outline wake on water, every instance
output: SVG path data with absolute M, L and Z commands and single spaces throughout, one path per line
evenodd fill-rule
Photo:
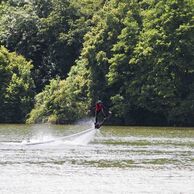
M 96 132 L 96 129 L 92 128 L 85 130 L 78 133 L 77 133 L 70 135 L 65 136 L 56 138 L 52 138 L 51 140 L 50 136 L 47 140 L 44 138 L 45 139 L 44 141 L 34 140 L 26 141 L 26 140 L 22 142 L 23 145 L 27 145 L 28 146 L 33 145 L 50 144 L 52 143 L 59 144 L 57 143 L 61 144 L 76 145 L 86 145 L 93 140 L 94 137 Z
M 60 144 L 67 145 L 86 145 L 92 141 L 94 137 L 97 130 L 93 127 L 93 121 L 89 120 L 82 120 L 76 123 L 79 127 L 86 129 L 80 132 L 71 134 L 72 135 L 67 135 L 60 137 L 53 137 L 52 135 L 48 135 L 50 134 L 49 128 L 46 128 L 46 131 L 43 130 L 45 130 L 45 126 L 41 127 L 39 127 L 40 135 L 39 133 L 35 135 L 35 139 L 34 137 L 27 141 L 26 140 L 22 142 L 22 144 L 27 146 L 40 145 L 62 145 Z
M 97 131 L 93 126 L 93 122 L 91 120 L 89 121 L 81 121 L 81 123 L 76 123 L 79 124 L 78 126 L 82 125 L 81 129 L 82 128 L 88 128 L 77 133 L 73 133 L 73 134 L 60 137 L 58 137 L 51 135 L 51 132 L 49 128 L 44 125 L 41 125 L 35 126 L 36 132 L 32 137 L 26 140 L 24 140 L 21 142 L 5 142 L 4 145 L 11 146 L 17 146 L 33 147 L 42 146 L 42 147 L 66 145 L 86 145 L 92 141 Z M 38 128 L 38 133 L 37 131 Z

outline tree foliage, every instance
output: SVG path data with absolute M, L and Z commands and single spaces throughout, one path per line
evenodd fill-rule
M 35 105 L 29 117 L 28 122 L 55 122 L 62 123 L 71 122 L 84 116 L 90 106 L 99 98 L 113 111 L 112 122 L 123 124 L 144 124 L 193 125 L 194 109 L 193 93 L 194 79 L 194 0 L 136 0 L 132 1 L 124 0 L 44 0 L 17 1 L 10 0 L 0 5 L 0 42 L 10 50 L 23 55 L 34 63 L 33 75 L 36 85 L 37 94 L 35 98 Z
M 33 67 L 31 63 L 26 61 L 22 56 L 16 55 L 16 53 L 11 53 L 6 49 L 4 47 L 0 47 L 0 102 L 1 100 L 0 107 L 0 122 L 24 122 L 26 118 L 25 118 L 32 108 L 33 96 L 34 95 L 33 90 L 34 83 L 31 76 L 31 71 L 32 67 Z
M 79 56 L 83 37 L 90 25 L 88 14 L 86 17 L 84 11 L 82 11 L 80 6 L 75 1 L 61 0 L 41 0 L 23 1 L 27 3 L 18 3 L 12 0 L 7 3 L 3 3 L 0 9 L 2 10 L 0 14 L 2 19 L 0 21 L 2 28 L 0 31 L 0 40 L 9 50 L 14 51 L 33 61 L 34 66 L 33 75 L 35 82 L 37 91 L 40 91 L 44 86 L 44 85 L 49 83 L 49 80 L 59 76 L 65 79 L 69 71 L 76 58 Z

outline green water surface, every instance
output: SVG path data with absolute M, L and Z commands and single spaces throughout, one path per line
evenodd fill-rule
M 194 128 L 188 128 L 148 127 L 106 126 L 98 130 L 92 130 L 80 136 L 63 141 L 62 137 L 80 132 L 93 127 L 92 123 L 82 123 L 74 125 L 0 125 L 0 193 L 102 193 L 163 193 L 164 189 L 166 193 L 194 193 Z M 34 145 L 28 145 L 29 142 L 44 142 L 46 143 Z

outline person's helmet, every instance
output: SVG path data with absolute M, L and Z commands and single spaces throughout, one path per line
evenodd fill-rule
M 100 100 L 98 100 L 97 103 L 102 103 L 102 101 Z

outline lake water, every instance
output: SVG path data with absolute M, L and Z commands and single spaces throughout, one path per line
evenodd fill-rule
M 194 129 L 190 128 L 168 128 L 146 127 L 117 127 L 109 126 L 103 127 L 99 130 L 92 130 L 91 123 L 83 123 L 73 125 L 0 125 L 0 193 L 3 194 L 69 194 L 117 194 L 140 193 L 175 193 L 194 194 Z M 87 132 L 73 136 L 68 136 L 85 130 L 89 130 Z

